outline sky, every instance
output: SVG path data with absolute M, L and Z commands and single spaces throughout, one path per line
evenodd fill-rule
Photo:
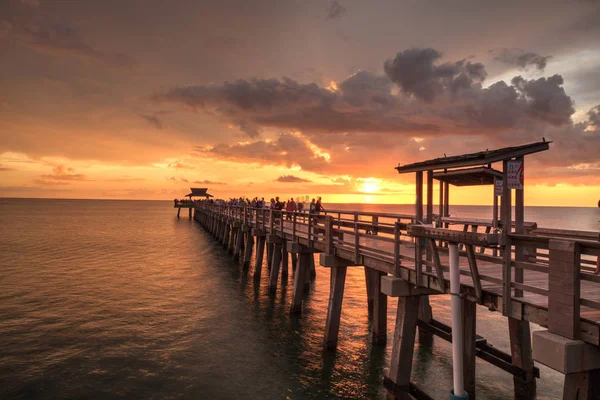
M 413 203 L 415 174 L 398 174 L 394 167 L 428 159 L 545 140 L 553 142 L 547 152 L 528 156 L 525 163 L 526 205 L 596 206 L 600 192 L 600 1 L 487 1 L 233 0 L 212 1 L 104 0 L 1 0 L 0 9 L 0 197 L 27 197 L 121 199 L 174 199 L 187 194 L 190 187 L 207 187 L 217 198 L 322 196 L 324 202 Z M 451 204 L 492 204 L 492 187 L 451 189 Z

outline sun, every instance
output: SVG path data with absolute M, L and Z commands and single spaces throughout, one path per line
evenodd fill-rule
M 363 193 L 374 193 L 379 192 L 380 188 L 378 184 L 374 182 L 364 182 L 360 187 L 359 191 Z

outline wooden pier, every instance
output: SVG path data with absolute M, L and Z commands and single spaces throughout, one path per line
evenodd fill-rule
M 457 246 L 460 271 L 460 291 L 451 296 L 459 296 L 462 319 L 462 383 L 470 398 L 476 398 L 475 388 L 476 358 L 480 358 L 513 375 L 515 399 L 535 399 L 538 373 L 534 360 L 565 374 L 564 399 L 600 399 L 600 276 L 592 274 L 600 249 L 597 233 L 551 229 L 538 229 L 537 224 L 524 222 L 522 194 L 517 193 L 517 211 L 514 221 L 510 213 L 510 190 L 504 186 L 502 212 L 489 221 L 448 218 L 448 193 L 450 181 L 448 165 L 435 177 L 434 170 L 440 168 L 438 164 L 421 166 L 427 171 L 427 213 L 423 215 L 423 174 L 415 166 L 417 194 L 416 215 L 359 212 L 332 210 L 316 215 L 198 202 L 194 210 L 194 219 L 210 232 L 247 268 L 255 247 L 254 278 L 261 276 L 265 246 L 270 277 L 269 289 L 276 292 L 279 274 L 287 276 L 290 254 L 294 273 L 291 313 L 301 313 L 307 285 L 314 276 L 314 254 L 318 252 L 320 266 L 330 269 L 330 293 L 323 346 L 328 351 L 337 347 L 347 267 L 364 267 L 371 316 L 374 344 L 386 343 L 387 305 L 391 298 L 397 298 L 397 312 L 390 365 L 384 384 L 391 398 L 429 398 L 424 389 L 411 382 L 411 368 L 417 329 L 422 340 L 433 335 L 452 341 L 452 328 L 434 319 L 428 298 L 432 296 L 450 293 L 449 247 Z M 501 352 L 476 333 L 476 304 L 482 305 L 505 316 L 508 322 L 511 354 Z M 502 154 L 486 151 L 483 157 L 498 157 L 503 162 L 537 151 L 546 145 L 539 143 L 537 147 L 513 148 Z M 456 173 L 467 182 L 479 174 L 480 182 L 491 178 L 493 183 L 497 174 L 479 170 Z M 440 214 L 433 215 L 432 186 L 434 178 L 440 181 Z M 529 323 L 534 323 L 548 329 L 534 332 L 532 342 Z M 494 194 L 495 211 L 499 202 Z M 472 166 L 482 160 L 470 160 Z

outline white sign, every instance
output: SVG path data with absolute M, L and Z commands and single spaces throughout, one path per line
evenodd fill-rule
M 496 179 L 495 182 L 495 189 L 494 187 L 495 195 L 498 196 L 502 196 L 503 194 L 503 180 L 501 179 Z
M 512 160 L 507 162 L 508 174 L 508 180 L 507 184 L 509 189 L 523 189 L 524 185 L 524 165 L 522 160 Z

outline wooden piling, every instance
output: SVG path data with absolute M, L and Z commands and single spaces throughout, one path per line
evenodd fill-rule
M 295 271 L 297 263 L 297 254 L 295 253 L 291 253 L 291 256 L 292 270 Z
M 234 260 L 239 260 L 241 254 L 241 250 L 244 238 L 244 234 L 241 228 L 237 228 L 236 235 L 236 241 L 234 253 Z
M 517 376 L 513 376 L 514 390 L 514 398 L 521 400 L 534 400 L 536 397 L 536 384 L 534 372 L 534 364 L 532 356 L 532 352 L 530 326 L 528 321 L 518 320 L 509 316 L 508 320 L 512 360 L 512 364 L 524 370 L 525 374 L 524 378 Z
M 262 269 L 264 249 L 265 247 L 265 242 L 266 238 L 263 236 L 257 236 L 256 254 L 254 272 L 254 278 L 258 279 L 260 277 Z
M 224 234 L 222 238 L 222 243 L 224 248 L 226 248 L 228 247 L 230 232 L 230 225 L 229 221 L 225 221 Z
M 477 307 L 475 302 L 472 302 L 465 299 L 461 299 L 461 303 L 463 322 L 463 376 L 464 390 L 468 393 L 469 399 L 474 400 L 476 395 L 475 389 L 476 371 L 476 317 Z
M 270 267 L 270 278 L 269 289 L 271 292 L 275 292 L 277 288 L 277 284 L 278 280 L 281 262 L 282 248 L 282 244 L 278 242 L 279 243 L 274 243 L 272 250 L 272 261 Z
M 301 252 L 298 254 L 297 261 L 298 263 L 296 268 L 294 281 L 294 285 L 292 297 L 292 302 L 290 310 L 290 313 L 301 313 L 302 307 L 302 303 L 304 292 L 304 284 L 306 280 L 306 277 L 309 273 L 309 258 L 312 254 L 305 252 Z
M 372 343 L 376 345 L 385 345 L 387 338 L 387 295 L 381 292 L 381 277 L 386 276 L 386 273 L 376 270 L 371 270 L 370 273 L 373 277 L 372 282 L 373 308 L 372 327 Z
M 181 207 L 179 207 L 178 210 L 177 214 L 177 218 L 180 219 L 180 215 Z
M 415 338 L 416 334 L 417 319 L 420 301 L 419 296 L 407 296 L 398 298 L 397 312 L 395 330 L 388 377 L 394 384 L 404 390 L 405 396 L 400 396 L 396 395 L 396 399 L 407 400 L 413 400 L 408 393 L 409 391 Z
M 565 375 L 563 396 L 563 400 L 595 400 L 600 399 L 600 369 L 591 370 L 575 373 L 570 373 Z
M 243 264 L 244 268 L 248 268 L 250 264 L 252 252 L 252 248 L 254 243 L 254 240 L 252 235 L 248 233 L 246 241 L 246 244 L 244 253 Z
M 288 274 L 289 254 L 287 250 L 287 241 L 285 240 L 284 239 L 283 244 L 281 250 L 281 262 L 282 276 L 282 280 L 287 280 Z
M 373 313 L 373 290 L 374 284 L 372 283 L 373 275 L 371 272 L 371 268 L 367 267 L 364 267 L 365 281 L 367 297 L 368 314 L 369 318 L 371 318 Z
M 337 346 L 343 297 L 347 267 L 335 267 L 330 269 L 331 271 L 330 292 L 327 317 L 325 330 L 325 334 L 323 346 L 325 350 L 334 350 Z

